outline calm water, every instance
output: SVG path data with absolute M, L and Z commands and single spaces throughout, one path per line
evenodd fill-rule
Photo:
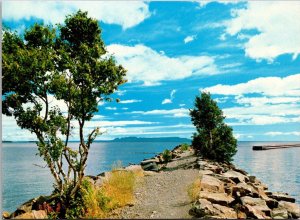
M 2 206 L 3 210 L 11 211 L 15 210 L 17 206 L 30 199 L 37 196 L 50 194 L 52 189 L 52 179 L 47 168 L 44 169 L 36 165 L 44 166 L 44 162 L 36 155 L 37 149 L 33 143 L 4 143 L 2 148 L 3 152 L 2 165 L 3 184 L 2 191 L 3 201 Z M 270 144 L 270 142 L 240 142 L 236 156 L 234 158 L 234 163 L 239 167 L 256 176 L 269 186 L 270 190 L 287 192 L 296 198 L 298 203 L 300 203 L 300 148 L 281 149 L 266 151 L 252 151 L 252 145 L 265 144 Z M 172 142 L 148 142 L 130 143 L 95 143 L 92 147 L 90 152 L 86 174 L 91 175 L 96 175 L 104 171 L 110 170 L 113 163 L 120 160 L 124 166 L 133 163 L 138 163 L 145 158 L 149 158 L 165 149 L 171 149 L 180 143 Z

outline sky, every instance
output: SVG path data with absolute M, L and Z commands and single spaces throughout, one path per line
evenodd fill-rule
M 25 29 L 36 23 L 52 24 L 63 23 L 65 16 L 80 10 L 87 11 L 88 15 L 98 20 L 102 31 L 101 36 L 105 43 L 107 51 L 116 58 L 117 62 L 126 68 L 128 82 L 120 87 L 112 97 L 121 99 L 121 103 L 111 102 L 99 104 L 99 111 L 92 120 L 86 124 L 86 132 L 99 125 L 104 133 L 97 139 L 107 140 L 119 137 L 135 136 L 140 137 L 181 137 L 190 138 L 195 130 L 189 115 L 189 109 L 193 108 L 195 98 L 202 91 L 209 91 L 226 117 L 225 122 L 233 128 L 234 136 L 240 141 L 300 141 L 300 42 L 300 1 L 288 1 L 191 1 L 179 2 L 105 1 L 2 1 L 2 24 L 22 35 Z M 28 140 L 35 140 L 34 134 L 18 128 L 13 118 L 2 115 L 2 138 L 7 141 Z M 64 109 L 63 102 L 53 98 L 53 103 Z M 72 134 L 72 139 L 77 140 L 76 127 Z

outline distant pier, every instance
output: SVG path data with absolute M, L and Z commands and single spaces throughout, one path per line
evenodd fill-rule
M 300 147 L 300 144 L 283 144 L 281 145 L 267 145 L 255 146 L 254 145 L 252 149 L 256 151 L 263 150 L 279 149 L 285 148 Z

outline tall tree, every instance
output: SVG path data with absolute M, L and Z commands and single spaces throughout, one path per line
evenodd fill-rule
M 86 12 L 77 11 L 77 13 L 67 16 L 64 24 L 57 28 L 36 24 L 24 33 L 24 38 L 5 30 L 3 37 L 3 52 L 2 56 L 3 80 L 3 113 L 9 116 L 14 116 L 19 126 L 30 131 L 35 134 L 38 140 L 37 144 L 40 156 L 45 160 L 55 180 L 55 191 L 59 192 L 62 201 L 67 202 L 77 193 L 82 182 L 90 147 L 93 141 L 100 132 L 98 127 L 87 134 L 84 128 L 87 121 L 91 120 L 98 108 L 99 101 L 110 100 L 109 96 L 122 84 L 127 81 L 124 78 L 126 73 L 125 69 L 116 63 L 113 57 L 106 55 L 105 47 L 100 35 L 101 31 L 97 21 L 88 17 Z M 76 126 L 79 130 L 79 144 L 77 149 L 69 148 L 69 141 L 72 129 Z M 64 102 L 66 106 L 66 113 L 57 105 L 52 106 L 51 102 L 53 98 Z M 64 162 L 68 166 L 63 166 Z
M 232 158 L 236 152 L 236 148 L 237 142 L 232 133 L 232 129 L 223 122 L 225 118 L 221 109 L 217 105 L 217 103 L 211 98 L 210 93 L 202 92 L 200 98 L 198 95 L 195 100 L 195 105 L 194 109 L 190 110 L 191 119 L 197 130 L 197 133 L 194 134 L 192 144 L 199 154 L 206 158 L 215 160 L 220 161 L 224 161 L 228 162 L 232 160 Z

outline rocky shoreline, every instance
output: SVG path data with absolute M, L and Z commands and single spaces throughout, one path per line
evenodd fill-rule
M 235 219 L 240 218 L 244 219 L 248 218 L 261 219 L 286 219 L 291 218 L 296 219 L 300 218 L 300 206 L 294 202 L 296 200 L 285 193 L 279 192 L 269 192 L 267 186 L 254 176 L 249 175 L 246 171 L 239 169 L 230 163 L 220 163 L 203 159 L 194 155 L 193 149 L 183 150 L 181 146 L 177 146 L 171 151 L 169 160 L 167 162 L 163 153 L 159 154 L 152 158 L 143 160 L 139 165 L 133 164 L 122 169 L 129 170 L 142 170 L 145 174 L 145 178 L 154 175 L 158 179 L 163 178 L 163 174 L 167 173 L 171 175 L 176 175 L 175 170 L 180 170 L 178 178 L 180 180 L 182 174 L 190 169 L 195 175 L 188 181 L 199 181 L 199 188 L 196 196 L 195 201 L 189 203 L 188 209 L 184 209 L 187 213 L 181 216 L 189 216 L 189 218 L 224 218 Z M 41 197 L 30 200 L 19 207 L 16 211 L 11 214 L 3 211 L 2 218 L 37 219 L 47 218 L 47 215 L 49 207 L 44 207 L 45 201 L 49 202 L 54 199 L 53 196 L 47 197 Z M 97 186 L 101 186 L 105 180 L 110 174 L 110 172 L 105 172 L 95 176 L 88 176 L 90 182 Z M 132 218 L 138 216 L 134 218 L 172 218 L 169 216 L 163 216 L 163 210 L 160 216 L 156 216 L 152 215 L 148 217 L 135 213 L 136 215 L 112 216 L 118 218 Z M 129 211 L 133 212 L 138 210 L 133 209 L 136 204 L 131 204 Z M 172 184 L 167 186 L 172 192 Z M 162 192 L 161 197 L 166 196 Z M 145 188 L 144 191 L 151 189 Z M 152 209 L 147 211 L 154 212 Z M 185 192 L 176 192 L 180 194 Z

